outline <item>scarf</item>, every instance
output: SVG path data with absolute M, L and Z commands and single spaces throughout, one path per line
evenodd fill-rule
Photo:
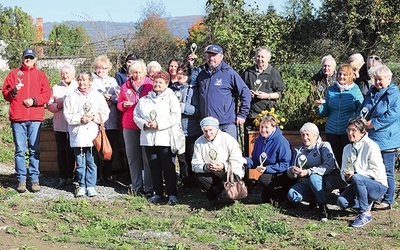
M 81 89 L 78 87 L 79 92 L 83 94 L 85 96 L 86 96 L 92 91 L 92 87 L 91 86 L 85 89 Z
M 354 86 L 354 83 L 352 83 L 348 85 L 341 85 L 337 80 L 335 83 L 338 88 L 339 88 L 341 92 L 346 91 L 350 89 Z

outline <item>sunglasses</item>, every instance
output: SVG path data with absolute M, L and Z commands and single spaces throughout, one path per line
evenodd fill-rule
M 381 59 L 377 56 L 371 56 L 369 57 L 368 58 L 368 59 L 379 60 Z
M 33 60 L 35 58 L 32 56 L 25 56 L 24 59 L 28 59 Z

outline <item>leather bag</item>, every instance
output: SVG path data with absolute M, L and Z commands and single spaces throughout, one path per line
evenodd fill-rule
M 101 114 L 99 113 L 100 120 L 99 129 L 98 135 L 93 139 L 93 143 L 98 153 L 100 159 L 105 160 L 111 160 L 112 154 L 112 148 L 110 143 L 107 137 L 104 125 Z
M 239 200 L 244 198 L 248 196 L 248 191 L 246 186 L 244 182 L 240 178 L 235 175 L 234 174 L 232 169 L 231 164 L 228 163 L 227 176 L 227 180 L 224 184 L 224 190 L 223 195 L 232 200 Z

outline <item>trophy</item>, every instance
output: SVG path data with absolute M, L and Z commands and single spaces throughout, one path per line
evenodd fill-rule
M 175 94 L 177 97 L 179 102 L 181 102 L 183 97 L 182 93 L 180 91 L 176 91 L 178 92 L 175 92 Z
M 301 170 L 307 162 L 307 157 L 304 155 L 300 155 L 297 160 L 297 161 L 298 166 Z
M 192 43 L 190 49 L 193 55 L 195 55 L 196 49 L 197 51 L 197 47 L 196 43 Z
M 157 116 L 157 112 L 155 110 L 151 110 L 149 114 L 149 117 L 151 122 L 155 122 Z
M 258 92 L 262 85 L 262 83 L 260 79 L 257 79 L 254 83 L 255 91 Z
M 126 96 L 127 101 L 129 101 L 129 104 L 132 105 L 133 105 L 133 102 L 131 102 L 131 99 L 133 95 L 133 93 L 131 89 L 128 89 L 125 94 Z
M 83 106 L 84 114 L 87 116 L 89 116 L 90 110 L 91 112 L 92 104 L 90 101 L 86 101 L 88 102 L 85 102 Z
M 364 106 L 360 112 L 360 114 L 361 118 L 366 119 L 367 116 L 369 112 L 368 108 L 365 107 Z
M 217 151 L 215 149 L 211 149 L 208 153 L 208 155 L 213 162 L 216 161 L 217 157 Z
M 352 154 L 348 157 L 347 158 L 347 167 L 344 171 L 345 174 L 348 174 L 352 172 L 354 173 L 355 169 L 354 167 L 357 157 L 356 158 L 356 153 L 354 148 L 352 148 L 351 153 Z
M 115 86 L 114 88 L 114 92 L 117 98 L 118 99 L 120 92 L 120 86 Z
M 323 85 L 321 83 L 317 88 L 316 92 L 319 99 L 321 103 L 325 103 L 324 97 L 325 89 Z
M 24 73 L 22 71 L 18 71 L 16 77 L 17 75 L 18 83 L 17 85 L 21 87 L 25 86 L 24 85 L 22 82 L 23 76 L 24 78 Z
M 267 154 L 264 152 L 262 152 L 259 157 L 260 164 L 263 168 L 263 165 L 267 159 Z

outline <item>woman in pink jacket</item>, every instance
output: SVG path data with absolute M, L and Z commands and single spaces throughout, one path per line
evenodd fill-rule
M 121 111 L 122 117 L 123 136 L 125 143 L 126 154 L 131 178 L 131 191 L 133 195 L 142 194 L 151 196 L 153 193 L 153 189 L 150 171 L 147 159 L 141 146 L 140 145 L 140 130 L 133 119 L 133 111 L 140 98 L 148 94 L 153 89 L 153 82 L 150 78 L 146 77 L 146 66 L 143 60 L 134 60 L 129 68 L 129 72 L 130 76 L 126 82 L 122 85 L 118 100 L 117 108 Z M 142 170 L 144 170 L 144 175 L 142 175 Z

